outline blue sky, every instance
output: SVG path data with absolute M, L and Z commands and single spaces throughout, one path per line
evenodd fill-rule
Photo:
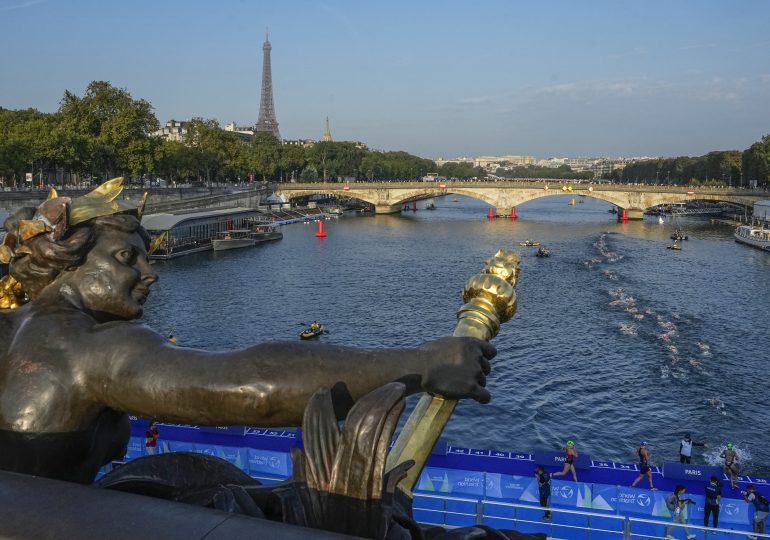
M 644 155 L 699 155 L 712 150 L 744 149 L 770 131 L 770 1 L 758 0 L 454 1 L 173 0 L 156 1 L 0 0 L 0 106 L 55 111 L 66 88 L 80 95 L 91 80 L 105 80 L 151 102 L 160 121 L 199 116 L 249 125 L 258 115 L 265 27 L 270 27 L 275 108 L 284 138 L 320 138 L 328 115 L 335 140 L 361 140 L 374 149 L 403 150 L 425 157 L 514 154 L 549 156 Z

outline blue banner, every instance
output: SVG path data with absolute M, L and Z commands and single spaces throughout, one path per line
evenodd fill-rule
M 145 441 L 144 437 L 130 437 L 127 447 L 126 458 L 127 460 L 135 459 L 144 455 L 145 455 Z
M 245 448 L 232 447 L 226 446 L 216 446 L 216 456 L 220 458 L 224 459 L 239 468 L 245 470 L 248 462 L 247 451 Z
M 688 464 L 683 464 L 675 462 L 665 462 L 663 466 L 663 477 L 667 479 L 684 480 L 698 480 L 704 482 L 708 482 L 711 476 L 715 476 L 722 479 L 722 471 L 720 467 L 715 466 Z
M 749 504 L 735 499 L 721 499 L 720 508 L 719 523 L 721 528 L 723 523 L 734 524 L 741 524 L 745 525 L 750 523 L 749 514 Z
M 573 508 L 592 508 L 591 485 L 587 483 L 555 480 L 551 480 L 551 497 L 550 501 L 552 505 L 557 506 Z
M 449 493 L 462 496 L 466 495 L 479 496 L 484 496 L 485 488 L 485 473 L 476 471 L 469 471 L 450 469 L 443 469 L 426 467 L 420 477 L 417 487 L 418 490 L 439 493 Z
M 558 452 L 546 450 L 537 450 L 532 455 L 535 464 L 546 467 L 550 466 L 563 467 L 566 460 L 566 456 L 564 452 Z M 592 460 L 588 454 L 580 454 L 576 459 L 575 457 L 573 464 L 576 469 L 590 469 Z
M 290 454 L 282 452 L 277 452 L 265 450 L 248 449 L 248 473 L 256 476 L 263 475 L 283 477 L 287 477 L 291 475 L 292 469 Z
M 496 473 L 486 473 L 486 497 L 496 498 L 509 501 L 532 502 L 539 502 L 539 495 L 537 483 L 535 477 L 500 474 Z
M 593 489 L 592 508 L 597 510 L 617 512 L 618 494 L 618 488 L 616 485 L 600 484 L 594 484 Z
M 665 509 L 665 494 L 660 492 L 637 488 L 617 486 L 617 499 L 615 505 L 620 514 L 628 514 L 639 515 L 648 517 L 657 516 L 661 516 L 660 502 Z M 671 517 L 667 513 L 664 517 Z

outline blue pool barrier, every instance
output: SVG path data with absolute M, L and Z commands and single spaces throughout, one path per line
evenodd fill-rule
M 664 478 L 678 480 L 695 480 L 704 482 L 708 482 L 711 476 L 715 476 L 720 479 L 722 475 L 722 469 L 716 466 L 689 464 L 683 464 L 676 462 L 665 462 L 662 469 Z
M 566 456 L 564 452 L 558 452 L 547 450 L 537 450 L 531 455 L 534 461 L 537 465 L 541 465 L 545 467 L 554 466 L 562 468 L 566 461 Z M 592 465 L 592 460 L 588 454 L 580 454 L 574 459 L 573 464 L 576 469 L 589 469 Z

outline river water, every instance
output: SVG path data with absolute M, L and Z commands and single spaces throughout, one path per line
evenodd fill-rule
M 719 463 L 718 455 L 726 442 L 735 443 L 745 472 L 770 475 L 768 383 L 770 283 L 770 255 L 734 242 L 730 226 L 712 224 L 704 218 L 684 218 L 660 225 L 657 218 L 619 224 L 606 203 L 589 198 L 571 207 L 568 196 L 559 195 L 532 201 L 517 208 L 519 220 L 486 220 L 487 206 L 465 197 L 437 197 L 435 211 L 423 210 L 390 216 L 348 217 L 326 222 L 327 239 L 314 238 L 316 224 L 284 226 L 284 240 L 250 249 L 198 254 L 155 264 L 160 277 L 146 306 L 145 322 L 163 334 L 176 334 L 180 344 L 214 350 L 235 348 L 267 340 L 296 340 L 298 332 L 314 318 L 327 326 L 326 342 L 366 347 L 412 346 L 452 332 L 464 282 L 501 246 L 521 253 L 518 312 L 493 341 L 498 351 L 488 383 L 493 399 L 489 405 L 461 402 L 443 435 L 452 445 L 522 452 L 540 448 L 559 449 L 568 438 L 597 460 L 634 461 L 633 450 L 642 439 L 649 441 L 653 465 L 678 458 L 679 441 L 685 431 L 708 446 L 695 452 L 695 462 Z M 690 235 L 680 252 L 668 250 L 670 233 L 679 225 Z M 546 244 L 553 256 L 537 259 L 534 248 L 521 248 L 518 242 L 529 238 Z

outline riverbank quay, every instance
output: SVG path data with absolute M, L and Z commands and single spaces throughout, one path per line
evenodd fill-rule
M 560 471 L 563 466 L 564 453 L 547 450 L 517 452 L 457 447 L 441 439 L 434 449 L 417 485 L 414 502 L 414 516 L 419 522 L 455 527 L 482 524 L 525 532 L 545 532 L 551 537 L 576 539 L 613 538 L 621 539 L 630 526 L 629 520 L 670 521 L 671 517 L 664 500 L 679 483 L 686 487 L 686 497 L 694 501 L 687 509 L 685 516 L 688 524 L 702 524 L 705 501 L 704 488 L 712 473 L 722 479 L 723 489 L 719 528 L 750 532 L 753 506 L 744 501 L 739 491 L 729 489 L 729 480 L 718 467 L 665 462 L 664 466 L 652 466 L 655 490 L 648 489 L 647 479 L 637 488 L 628 487 L 639 474 L 638 464 L 603 461 L 582 453 L 575 461 L 578 481 L 553 479 L 550 504 L 554 511 L 553 523 L 542 519 L 537 482 L 534 476 L 535 467 L 542 464 L 549 473 Z M 292 475 L 292 465 L 290 455 L 292 448 L 302 448 L 301 430 L 257 428 L 239 426 L 207 427 L 172 424 L 158 424 L 161 435 L 158 447 L 159 452 L 197 452 L 222 458 L 266 484 L 278 483 Z M 132 433 L 125 460 L 129 461 L 145 455 L 144 435 L 148 422 L 132 416 Z M 635 523 L 633 533 L 664 537 L 664 525 Z M 750 483 L 755 484 L 759 492 L 766 492 L 770 479 L 743 475 L 738 482 L 741 491 Z M 587 525 L 604 529 L 603 534 L 581 529 Z M 707 538 L 738 538 L 734 536 L 719 536 L 711 532 Z
M 145 213 L 178 212 L 186 210 L 201 210 L 206 208 L 243 206 L 255 208 L 260 205 L 269 193 L 267 186 L 237 188 L 231 187 L 180 187 L 158 188 L 126 187 L 120 195 L 121 199 L 127 202 L 137 203 L 142 200 L 145 192 L 148 197 Z M 23 207 L 38 207 L 48 196 L 50 189 L 35 189 L 31 190 L 0 191 L 0 208 L 11 214 Z M 88 192 L 90 189 L 62 189 L 58 191 L 59 196 L 78 197 Z

